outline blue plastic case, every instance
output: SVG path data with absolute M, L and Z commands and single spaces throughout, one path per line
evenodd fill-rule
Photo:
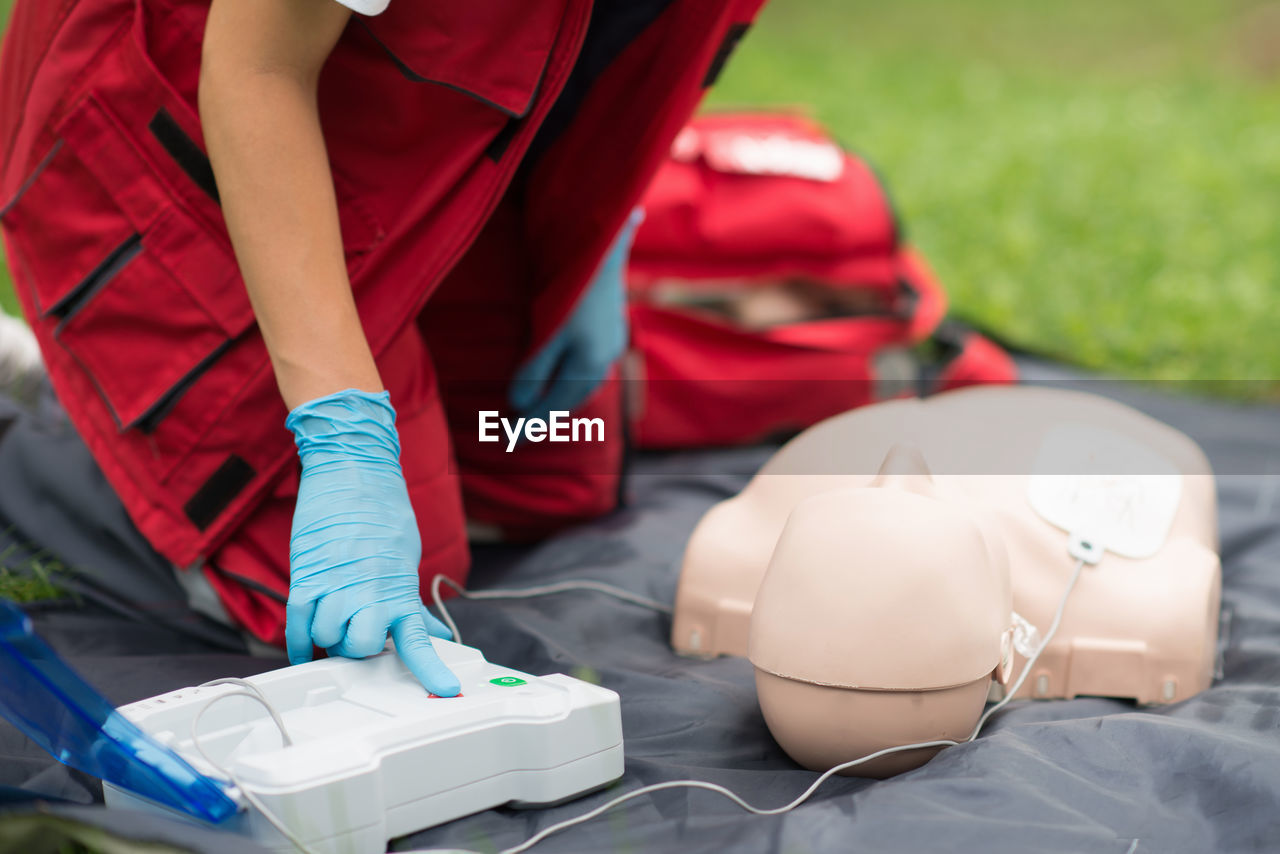
M 228 785 L 203 775 L 174 752 L 146 735 L 67 665 L 48 645 L 35 635 L 27 615 L 10 602 L 0 599 L 0 713 L 59 761 L 139 795 L 214 824 L 227 820 L 238 811 L 238 804 L 228 795 Z

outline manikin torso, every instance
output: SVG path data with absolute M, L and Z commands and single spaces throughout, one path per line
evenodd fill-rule
M 756 664 L 762 705 L 776 737 L 802 763 L 817 768 L 848 759 L 855 746 L 821 729 L 822 702 L 859 706 L 890 703 L 889 719 L 900 716 L 916 672 L 932 702 L 942 702 L 941 685 L 917 669 L 932 644 L 948 645 L 947 633 L 992 632 L 983 622 L 938 628 L 938 636 L 886 647 L 865 637 L 844 615 L 840 602 L 885 595 L 899 622 L 910 622 L 912 589 L 955 602 L 954 614 L 979 613 L 1001 599 L 987 574 L 1007 572 L 1013 611 L 1042 631 L 1050 624 L 1076 564 L 1067 547 L 1072 535 L 1098 549 L 1101 559 L 1082 573 L 1064 611 L 1061 625 L 1019 694 L 1043 698 L 1100 695 L 1160 704 L 1187 698 L 1210 685 L 1216 652 L 1220 586 L 1214 482 L 1207 460 L 1194 442 L 1176 430 L 1113 401 L 1077 392 L 1008 387 L 967 389 L 922 400 L 893 401 L 848 412 L 809 428 L 782 448 L 739 495 L 715 506 L 702 518 L 687 547 L 676 602 L 672 642 L 677 651 L 693 655 L 749 654 Z M 997 668 L 1008 633 L 998 631 L 967 666 L 982 679 L 965 674 L 966 709 L 1008 680 L 1008 662 Z M 991 559 L 949 560 L 954 539 L 938 532 L 949 517 L 970 519 L 986 543 Z M 859 750 L 942 736 L 924 730 L 895 735 L 872 732 L 855 738 Z M 822 495 L 795 513 L 789 527 L 808 526 L 803 547 L 792 532 L 787 556 L 779 542 L 797 505 Z M 902 756 L 867 772 L 884 773 L 919 763 Z M 790 663 L 800 676 L 785 685 L 771 675 Z M 779 730 L 804 731 L 808 745 L 789 745 Z M 839 695 L 807 692 L 806 685 L 850 689 Z M 882 520 L 867 519 L 878 503 L 893 508 Z M 752 614 L 758 590 L 766 601 L 753 627 Z M 941 576 L 958 583 L 956 590 L 940 590 Z M 913 493 L 927 502 L 911 505 L 901 493 Z M 1035 641 L 1024 636 L 1019 652 L 1029 652 Z M 1018 673 L 1026 660 L 1019 654 L 1011 666 Z M 966 712 L 954 729 L 973 725 Z

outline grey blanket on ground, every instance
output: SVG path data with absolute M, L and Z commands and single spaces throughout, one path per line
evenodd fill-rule
M 922 768 L 882 781 L 835 778 L 795 811 L 775 817 L 752 816 L 718 794 L 680 789 L 657 792 L 540 843 L 535 852 L 660 851 L 823 852 L 827 851 L 1148 852 L 1280 851 L 1280 410 L 1200 402 L 1118 385 L 1083 384 L 1122 399 L 1188 433 L 1206 449 L 1218 475 L 1224 584 L 1223 675 L 1208 692 L 1167 707 L 1144 709 L 1127 702 L 1093 698 L 1015 704 L 996 717 L 976 742 L 945 750 Z M 805 789 L 817 776 L 796 766 L 773 742 L 756 703 L 751 665 L 743 659 L 690 660 L 674 655 L 668 642 L 671 618 L 587 591 L 529 600 L 458 602 L 450 607 L 466 640 L 493 661 L 535 674 L 562 672 L 598 681 L 621 695 L 626 755 L 626 775 L 611 789 L 547 810 L 494 809 L 401 839 L 392 848 L 459 848 L 494 852 L 640 785 L 684 778 L 720 783 L 760 808 L 784 804 Z M 644 456 L 631 476 L 629 505 L 613 515 L 528 549 L 493 547 L 478 550 L 471 587 L 522 587 L 572 579 L 604 581 L 662 601 L 673 600 L 682 546 L 707 507 L 737 492 L 772 451 L 771 447 Z M 244 675 L 278 663 L 211 650 L 192 639 L 187 647 L 155 646 L 157 629 L 119 624 L 116 616 L 51 612 L 37 619 L 52 641 L 120 703 L 223 675 Z M 57 765 L 0 722 L 0 783 L 85 802 L 101 798 L 93 781 Z M 1025 365 L 1032 378 L 1057 379 L 1051 367 Z

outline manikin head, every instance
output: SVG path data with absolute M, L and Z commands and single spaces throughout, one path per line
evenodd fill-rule
M 796 506 L 780 536 L 756 598 L 751 617 L 748 656 L 755 667 L 758 697 L 766 721 L 776 740 L 796 762 L 816 771 L 889 747 L 940 739 L 963 739 L 973 731 L 994 680 L 1006 685 L 1012 664 L 1012 603 L 1008 562 L 1001 540 L 984 532 L 981 519 L 963 504 L 939 498 L 917 452 L 899 448 L 891 452 L 882 471 L 869 487 L 836 490 L 805 499 Z M 925 763 L 935 749 L 895 753 L 845 771 L 848 775 L 884 777 Z

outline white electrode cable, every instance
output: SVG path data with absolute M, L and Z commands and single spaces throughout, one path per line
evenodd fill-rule
M 1012 700 L 1055 635 L 1061 623 L 1067 604 L 1085 565 L 1084 559 L 1077 560 L 1050 626 L 1033 656 L 1028 659 L 1019 677 L 1003 699 L 991 707 L 981 716 L 971 734 L 961 741 L 946 739 L 889 747 L 837 765 L 824 772 L 804 791 L 789 803 L 773 808 L 755 807 L 727 788 L 718 784 L 695 780 L 675 780 L 645 786 L 624 794 L 581 815 L 547 827 L 519 845 L 502 850 L 499 854 L 521 854 L 550 836 L 593 819 L 633 799 L 667 789 L 680 788 L 700 789 L 720 794 L 752 814 L 764 816 L 783 814 L 803 804 L 824 783 L 839 772 L 882 757 L 906 751 L 956 746 L 975 740 L 988 720 Z M 402 854 L 429 854 L 442 849 L 414 849 Z M 433 581 L 433 595 L 439 590 Z M 437 597 L 436 606 L 442 605 Z
M 722 786 L 704 781 L 688 780 L 667 781 L 633 790 L 580 816 L 549 826 L 519 845 L 503 850 L 499 854 L 520 854 L 551 835 L 588 821 L 632 799 L 661 790 L 673 788 L 697 788 L 721 794 L 748 812 L 761 816 L 778 815 L 792 810 L 804 803 L 821 785 L 839 772 L 888 755 L 913 750 L 957 746 L 974 740 L 991 717 L 1011 701 L 1058 630 L 1069 598 L 1081 574 L 1085 561 L 1078 559 L 1051 624 L 1035 654 L 1028 660 L 1019 677 L 1003 699 L 994 705 L 981 716 L 972 733 L 961 741 L 946 739 L 889 747 L 865 756 L 839 764 L 822 773 L 809 787 L 792 801 L 780 807 L 764 809 L 748 804 L 737 794 Z M 422 849 L 405 854 L 427 854 L 431 849 Z
M 974 731 L 966 741 L 973 740 L 989 718 L 1013 700 L 1059 628 L 1069 599 L 1080 577 L 1086 562 L 1084 558 L 1077 558 L 1072 574 L 1050 625 L 1034 655 L 1028 659 L 1018 678 L 1002 699 L 985 712 L 980 718 Z
M 207 702 L 192 719 L 191 736 L 194 747 L 209 765 L 229 779 L 237 788 L 238 792 L 278 831 L 303 854 L 317 854 L 268 808 L 266 804 L 247 788 L 234 773 L 208 755 L 200 741 L 198 725 L 204 714 L 219 701 L 234 696 L 241 696 L 257 701 L 265 708 L 281 735 L 283 746 L 287 747 L 293 743 L 278 712 L 258 687 L 245 679 L 229 677 L 209 681 L 197 687 L 201 688 L 227 684 L 237 686 L 237 690 L 221 694 Z
M 591 820 L 631 800 L 660 791 L 677 788 L 698 789 L 720 794 L 748 812 L 762 816 L 778 815 L 791 811 L 808 800 L 821 785 L 839 772 L 882 757 L 906 751 L 957 746 L 975 740 L 991 717 L 1013 700 L 1059 628 L 1070 597 L 1080 577 L 1086 560 L 1078 558 L 1050 625 L 1034 654 L 1027 661 L 1018 678 L 1002 699 L 983 713 L 971 734 L 962 740 L 944 739 L 889 747 L 837 765 L 824 772 L 807 788 L 789 803 L 773 808 L 756 807 L 723 785 L 697 780 L 675 780 L 644 786 L 626 793 L 583 814 L 549 826 L 518 845 L 503 850 L 498 854 L 521 854 L 550 836 Z M 454 640 L 460 643 L 457 628 L 440 596 L 440 585 L 445 582 L 462 597 L 470 599 L 496 599 L 529 598 L 574 590 L 592 590 L 668 614 L 673 610 L 669 606 L 608 585 L 590 581 L 570 581 L 539 587 L 510 590 L 468 591 L 450 579 L 438 574 L 432 580 L 432 597 L 442 619 L 454 634 Z M 250 696 L 266 705 L 288 745 L 288 735 L 276 711 L 257 688 L 244 680 L 223 679 L 205 685 L 228 683 L 250 688 L 254 693 L 239 691 L 221 695 L 202 708 L 192 723 L 193 742 L 204 759 L 235 783 L 248 801 L 303 854 L 318 854 L 293 833 L 229 771 L 209 758 L 199 743 L 195 727 L 204 712 L 216 701 L 233 695 Z M 430 854 L 447 851 L 451 854 L 480 854 L 462 849 L 437 849 L 412 849 L 401 854 Z
M 221 685 L 232 685 L 246 690 L 266 708 L 282 737 L 284 746 L 290 746 L 292 741 L 277 711 L 268 700 L 263 692 L 254 684 L 246 679 L 234 677 L 225 677 L 212 680 L 201 684 L 197 688 L 215 687 Z M 195 728 L 201 716 L 213 703 L 226 696 L 240 695 L 244 692 L 232 692 L 220 696 L 206 704 L 197 715 L 192 724 L 192 730 L 193 742 L 195 738 Z
M 458 628 L 441 596 L 441 584 L 446 584 L 463 599 L 474 600 L 526 599 L 565 592 L 582 591 L 596 592 L 670 616 L 674 612 L 671 606 L 653 599 L 613 586 L 590 580 L 571 580 L 527 588 L 474 591 L 467 590 L 455 581 L 442 574 L 438 574 L 432 579 L 431 590 L 432 600 L 442 620 L 453 634 L 452 640 L 456 643 L 463 643 Z

